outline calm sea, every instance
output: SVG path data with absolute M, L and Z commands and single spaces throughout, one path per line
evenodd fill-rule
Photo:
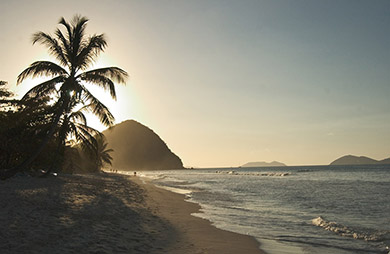
M 303 167 L 204 169 L 199 170 L 144 172 L 145 176 L 153 178 L 154 183 L 163 187 L 186 194 L 189 201 L 199 203 L 202 208 L 200 213 L 194 215 L 210 220 L 216 227 L 243 234 L 254 236 L 261 244 L 261 248 L 269 254 L 279 254 L 314 253 L 323 254 L 390 253 L 390 166 L 307 166 Z

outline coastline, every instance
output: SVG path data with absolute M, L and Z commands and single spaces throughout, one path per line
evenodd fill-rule
M 234 254 L 238 253 L 255 254 L 260 254 L 264 253 L 259 248 L 259 243 L 252 237 L 231 232 L 216 228 L 207 220 L 193 216 L 190 214 L 198 212 L 201 207 L 197 203 L 186 202 L 184 194 L 175 193 L 156 186 L 147 181 L 143 181 L 137 177 L 132 180 L 146 189 L 148 196 L 147 201 L 149 202 L 149 206 L 154 208 L 156 213 L 170 223 L 173 228 L 173 232 L 168 233 L 178 240 L 167 248 L 164 253 L 180 254 L 183 253 L 199 253 L 222 254 Z
M 0 195 L 2 200 L 0 212 L 0 247 L 3 253 L 142 253 L 170 253 L 174 254 L 185 253 L 199 253 L 219 254 L 237 253 L 260 254 L 259 243 L 252 237 L 217 229 L 209 221 L 190 215 L 200 209 L 199 205 L 185 201 L 183 195 L 159 188 L 150 183 L 145 183 L 137 177 L 105 173 L 103 174 L 77 175 L 61 175 L 57 177 L 43 178 L 16 177 L 0 183 Z

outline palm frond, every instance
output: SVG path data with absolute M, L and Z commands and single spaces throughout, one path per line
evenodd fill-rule
M 49 53 L 55 57 L 62 65 L 66 66 L 67 64 L 67 59 L 66 59 L 63 51 L 58 41 L 54 38 L 48 34 L 43 32 L 38 32 L 33 34 L 32 39 L 33 44 L 37 43 L 37 42 L 45 46 L 49 49 Z
M 68 127 L 67 133 L 68 131 L 67 137 L 70 136 L 74 135 L 73 136 L 79 135 L 78 134 L 78 133 L 76 125 L 71 121 L 70 120 L 68 125 L 67 129 Z M 77 138 L 76 139 L 77 141 Z
M 53 94 L 57 92 L 56 87 L 56 85 L 62 82 L 64 82 L 65 78 L 66 77 L 61 76 L 57 76 L 57 77 L 39 84 L 34 87 L 27 92 L 22 98 L 22 100 L 26 100 L 30 98 L 46 96 Z
M 33 63 L 21 73 L 20 73 L 17 79 L 17 84 L 19 84 L 24 80 L 29 77 L 33 78 L 37 77 L 46 76 L 54 76 L 59 75 L 64 76 L 68 75 L 66 70 L 64 69 L 60 66 L 52 62 L 48 61 L 38 61 Z
M 100 144 L 99 149 L 100 151 L 104 151 L 106 148 L 108 144 L 106 141 L 105 136 L 100 142 L 99 140 Z
M 111 79 L 115 82 L 126 84 L 125 83 L 128 77 L 128 73 L 125 71 L 117 67 L 104 67 L 106 68 L 101 68 L 92 70 L 85 72 L 82 74 L 80 75 L 98 75 L 103 76 L 107 78 Z
M 91 105 L 89 104 L 87 104 L 83 106 L 77 111 L 79 111 L 83 113 L 91 113 L 91 107 L 90 109 Z M 84 97 L 83 99 L 85 99 Z
M 112 151 L 105 150 L 101 156 L 101 160 L 105 163 L 111 165 L 112 165 L 112 161 L 113 159 L 111 155 L 107 153 Z M 113 151 L 112 148 L 111 150 Z
M 116 96 L 115 85 L 111 79 L 104 76 L 100 75 L 96 73 L 92 73 L 88 72 L 89 73 L 83 73 L 79 75 L 79 78 L 83 81 L 94 84 L 104 89 L 104 91 L 108 91 L 113 99 L 116 100 Z
M 107 127 L 113 125 L 115 121 L 114 117 L 108 108 L 95 97 L 86 89 L 83 90 L 85 101 L 91 102 L 90 103 L 88 109 L 88 110 L 96 116 L 97 116 L 101 123 Z
M 61 30 L 57 28 L 55 32 L 55 34 L 60 42 L 61 44 L 62 49 L 65 60 L 66 58 L 66 62 L 67 63 L 63 64 L 69 67 L 70 62 L 70 58 L 69 58 L 71 50 L 69 43 L 66 36 L 63 34 Z
M 101 152 L 102 154 L 106 154 L 110 153 L 114 151 L 113 149 L 103 149 L 102 147 Z M 105 148 L 108 144 L 106 143 L 105 143 L 103 144 Z
M 80 52 L 80 47 L 82 44 L 84 37 L 84 35 L 86 24 L 88 21 L 88 19 L 79 15 L 75 15 L 72 21 L 72 34 L 73 38 L 72 45 L 72 50 L 75 55 L 76 53 L 75 58 Z
M 91 37 L 85 42 L 83 44 L 81 48 L 80 52 L 77 57 L 78 61 L 78 65 L 83 71 L 96 61 L 96 57 L 102 52 L 103 52 L 107 45 L 107 42 L 103 33 L 99 35 L 95 35 Z
M 59 24 L 63 25 L 66 29 L 67 30 L 67 34 L 65 38 L 68 42 L 69 51 L 71 51 L 72 39 L 72 28 L 70 24 L 63 18 L 65 17 L 61 17 L 60 22 L 59 20 Z
M 104 135 L 103 135 L 95 137 L 97 144 L 97 149 L 95 152 L 94 160 L 99 169 L 104 165 L 107 164 L 112 165 L 112 163 L 113 157 L 109 154 L 115 150 L 111 149 L 107 149 L 108 144 L 106 140 Z
M 102 135 L 100 132 L 86 125 L 76 124 L 75 125 L 77 129 L 76 135 L 76 139 L 81 145 L 82 149 L 87 151 L 91 153 L 93 153 L 93 151 L 96 151 L 98 145 L 95 137 Z
M 79 123 L 83 125 L 87 125 L 87 120 L 85 116 L 82 111 L 78 110 L 79 111 L 74 112 L 73 111 L 69 117 L 70 121 Z

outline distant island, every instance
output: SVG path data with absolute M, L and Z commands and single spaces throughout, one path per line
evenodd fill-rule
M 383 165 L 390 164 L 390 158 L 389 158 L 382 160 L 377 160 L 367 157 L 363 156 L 359 156 L 347 155 L 342 157 L 341 157 L 330 163 L 330 165 Z
M 184 169 L 183 164 L 180 158 L 171 151 L 163 140 L 152 130 L 138 122 L 133 120 L 128 120 L 114 126 L 111 128 L 103 132 L 108 142 L 108 147 L 113 149 L 112 157 L 113 157 L 112 165 L 114 169 L 135 171 L 140 170 L 156 170 L 179 169 Z
M 242 167 L 282 167 L 286 166 L 285 164 L 280 162 L 274 161 L 270 162 L 249 162 L 241 166 Z

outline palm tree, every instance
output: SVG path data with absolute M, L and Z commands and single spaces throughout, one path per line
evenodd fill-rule
M 86 150 L 92 151 L 96 150 L 97 144 L 96 136 L 97 137 L 104 135 L 95 129 L 87 125 L 87 120 L 83 112 L 90 112 L 93 108 L 93 104 L 89 104 L 84 106 L 77 110 L 71 110 L 62 117 L 58 125 L 58 130 L 56 138 L 58 139 L 57 144 L 57 150 L 53 158 L 52 165 L 47 172 L 47 174 L 50 173 L 53 168 L 55 163 L 57 163 L 57 157 L 64 154 L 68 140 L 74 144 L 80 144 L 81 149 Z M 71 106 L 73 108 L 82 103 L 74 100 Z
M 95 62 L 100 53 L 104 51 L 107 45 L 104 34 L 90 36 L 86 37 L 85 30 L 88 19 L 77 14 L 69 24 L 64 18 L 60 19 L 59 23 L 62 29 L 56 28 L 54 37 L 44 32 L 38 32 L 33 35 L 32 40 L 33 44 L 39 43 L 47 47 L 51 55 L 54 56 L 58 63 L 47 61 L 37 61 L 21 72 L 17 79 L 17 84 L 19 84 L 28 78 L 45 77 L 49 77 L 50 79 L 35 86 L 25 94 L 22 100 L 27 100 L 33 97 L 54 96 L 55 102 L 53 106 L 55 110 L 52 117 L 52 127 L 48 132 L 45 139 L 33 155 L 17 167 L 7 171 L 3 178 L 11 176 L 21 168 L 28 166 L 40 153 L 58 129 L 58 126 L 65 123 L 67 118 L 77 106 L 89 105 L 89 110 L 98 117 L 102 124 L 109 126 L 113 125 L 114 121 L 114 117 L 107 107 L 102 103 L 87 89 L 86 84 L 93 84 L 98 86 L 109 92 L 112 98 L 116 100 L 116 95 L 114 82 L 125 84 L 128 74 L 123 70 L 117 67 L 110 67 L 88 70 Z M 66 139 L 66 134 L 61 137 Z
M 108 149 L 107 146 L 108 144 L 105 139 L 104 135 L 100 135 L 96 137 L 96 147 L 93 152 L 94 152 L 93 156 L 92 157 L 96 171 L 100 171 L 105 165 L 112 165 L 112 158 L 110 154 L 110 153 L 114 151 L 113 149 Z

